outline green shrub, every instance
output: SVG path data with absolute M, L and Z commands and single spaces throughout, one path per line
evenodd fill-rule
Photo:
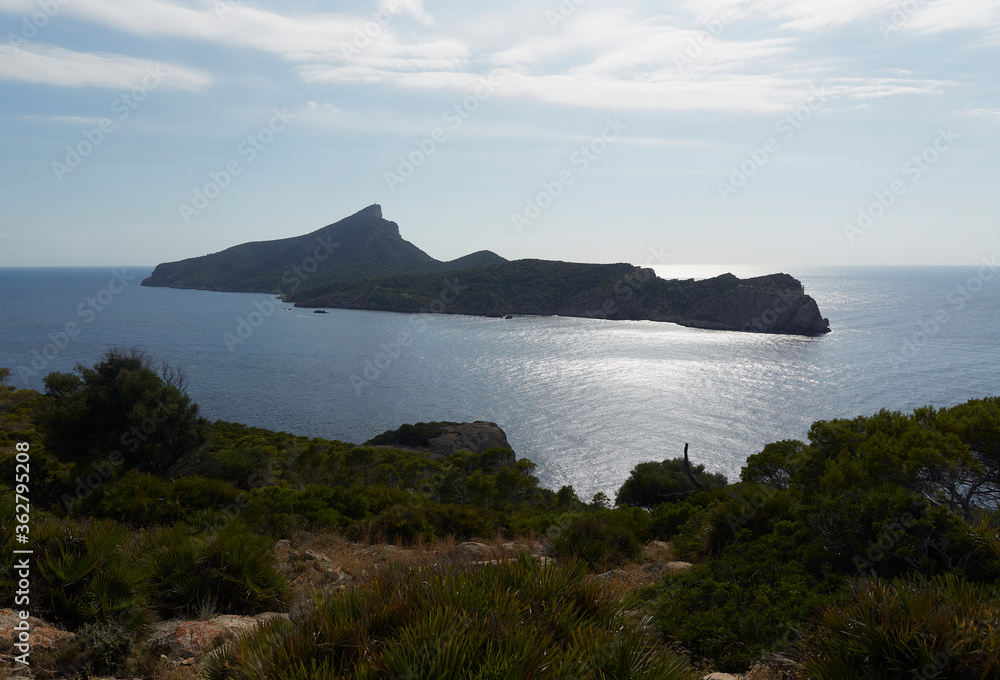
M 747 458 L 747 464 L 741 469 L 740 480 L 746 483 L 767 485 L 779 490 L 787 489 L 793 477 L 807 455 L 807 445 L 797 440 L 783 440 L 778 442 L 767 443 L 760 453 L 752 455 Z
M 376 540 L 380 542 L 407 544 L 432 540 L 436 534 L 436 530 L 423 508 L 415 504 L 392 504 L 374 517 L 358 521 L 349 528 L 347 535 L 351 540 Z
M 678 501 L 697 491 L 686 473 L 684 457 L 657 462 L 647 462 L 636 465 L 616 495 L 616 504 L 648 508 L 653 508 L 664 502 Z M 706 473 L 704 465 L 692 466 L 692 473 L 707 490 L 726 486 L 727 478 L 720 473 Z
M 138 526 L 151 526 L 174 523 L 181 518 L 181 510 L 178 504 L 171 499 L 169 482 L 160 477 L 135 471 L 129 471 L 119 478 L 107 482 L 95 495 L 94 502 L 85 504 L 82 509 L 92 516 L 106 518 Z
M 825 576 L 823 572 L 823 552 L 811 541 L 810 530 L 802 524 L 785 521 L 777 524 L 773 533 L 754 540 L 749 529 L 740 530 L 734 543 L 726 547 L 722 555 L 683 574 L 667 578 L 662 585 L 655 606 L 654 621 L 663 634 L 697 657 L 711 659 L 725 671 L 746 671 L 765 653 L 787 650 L 841 585 L 837 575 Z
M 578 516 L 569 523 L 553 541 L 553 547 L 559 557 L 580 559 L 587 563 L 591 570 L 600 571 L 636 558 L 640 554 L 649 526 L 648 516 L 644 511 L 633 508 L 619 508 L 615 510 L 595 510 Z
M 268 485 L 273 482 L 276 465 L 265 447 L 257 445 L 244 448 L 238 447 L 206 452 L 195 457 L 185 468 L 185 476 L 196 476 L 224 480 L 244 490 Z
M 224 614 L 255 614 L 282 608 L 288 595 L 286 579 L 276 570 L 268 551 L 272 542 L 267 538 L 254 534 L 244 525 L 221 513 L 201 517 L 204 525 L 197 528 L 177 527 L 155 531 L 144 537 L 144 551 L 150 566 L 156 605 L 164 615 L 194 614 L 207 605 Z
M 78 675 L 88 678 L 91 674 L 104 675 L 116 674 L 125 669 L 126 662 L 132 654 L 142 635 L 142 631 L 127 627 L 116 621 L 101 623 L 89 623 L 82 626 L 76 633 L 76 638 L 68 645 L 59 651 L 57 658 L 57 665 L 65 677 Z
M 947 680 L 998 677 L 1000 667 L 1000 598 L 994 586 L 970 583 L 954 574 L 931 579 L 915 576 L 905 579 L 884 580 L 874 577 L 855 580 L 843 601 L 826 609 L 815 632 L 806 643 L 807 656 L 804 665 L 810 677 L 820 680 L 894 680 L 898 678 L 914 678 Z
M 195 513 L 205 510 L 215 510 L 238 507 L 241 502 L 245 503 L 245 493 L 236 488 L 233 484 L 221 480 L 196 477 L 185 477 L 176 480 L 171 483 L 169 491 L 169 497 L 180 509 L 184 513 Z
M 847 493 L 834 498 L 820 499 L 806 521 L 815 531 L 816 538 L 824 547 L 834 568 L 846 574 L 864 575 L 873 572 L 886 579 L 915 571 L 928 576 L 950 572 L 959 573 L 974 581 L 993 582 L 1000 576 L 1000 546 L 995 533 L 984 526 L 972 526 L 946 508 L 933 505 L 925 499 L 894 485 L 880 485 L 870 489 Z
M 478 566 L 451 564 L 415 568 L 396 564 L 385 567 L 367 583 L 348 591 L 317 594 L 313 602 L 289 622 L 275 619 L 211 655 L 203 666 L 208 680 L 264 678 L 317 679 L 464 678 L 532 679 L 693 680 L 697 677 L 683 659 L 665 651 L 650 633 L 625 614 L 630 602 L 600 584 L 585 582 L 582 565 L 541 565 L 525 556 L 517 560 Z
M 452 536 L 460 540 L 466 540 L 477 537 L 491 537 L 504 530 L 505 526 L 505 519 L 500 513 L 482 508 L 451 503 L 447 504 L 428 503 L 425 510 L 438 538 Z
M 706 549 L 709 555 L 718 555 L 728 545 L 734 541 L 739 533 L 748 531 L 751 538 L 758 538 L 772 531 L 777 522 L 793 518 L 796 508 L 790 494 L 775 491 L 771 488 L 752 484 L 742 484 L 731 487 L 727 490 L 729 497 L 724 501 L 708 509 L 704 518 Z
M 185 392 L 185 380 L 179 372 L 164 365 L 159 371 L 153 368 L 152 360 L 137 349 L 124 350 L 108 349 L 100 361 L 91 367 L 79 364 L 73 373 L 50 373 L 44 379 L 46 390 L 38 415 L 39 430 L 43 433 L 47 448 L 63 462 L 74 462 L 84 466 L 116 459 L 127 469 L 163 473 L 180 458 L 199 447 L 207 439 L 207 422 L 198 415 L 198 408 Z
M 32 602 L 38 611 L 54 622 L 73 629 L 86 624 L 107 625 L 115 622 L 131 633 L 139 634 L 145 631 L 150 619 L 148 596 L 150 589 L 150 575 L 137 558 L 135 542 L 126 528 L 107 521 L 92 521 L 84 525 L 68 520 L 60 522 L 50 520 L 33 525 L 36 577 L 33 583 Z
M 669 540 L 678 534 L 681 528 L 693 518 L 704 514 L 704 508 L 685 502 L 679 503 L 662 503 L 651 511 L 651 521 L 650 532 L 653 537 L 662 540 Z

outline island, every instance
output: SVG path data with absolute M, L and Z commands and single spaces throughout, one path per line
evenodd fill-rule
M 798 280 L 784 272 L 743 280 L 729 273 L 705 280 L 665 280 L 647 268 L 625 263 L 593 264 L 533 259 L 510 261 L 486 249 L 451 261 L 439 261 L 401 237 L 397 223 L 383 219 L 380 205 L 374 205 L 310 234 L 287 239 L 241 244 L 214 254 L 159 265 L 141 285 L 180 288 L 276 294 L 299 307 L 477 315 L 492 317 L 554 315 L 613 320 L 644 320 L 668 322 L 705 329 L 817 336 L 830 331 L 830 324 Z

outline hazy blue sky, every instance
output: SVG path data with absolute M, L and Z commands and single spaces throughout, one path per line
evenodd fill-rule
M 377 202 L 406 238 L 441 260 L 488 248 L 509 258 L 541 257 L 592 262 L 798 264 L 974 264 L 997 253 L 1000 174 L 1000 0 L 695 0 L 674 2 L 385 0 L 0 0 L 0 265 L 145 265 L 213 252 L 238 243 L 307 233 Z

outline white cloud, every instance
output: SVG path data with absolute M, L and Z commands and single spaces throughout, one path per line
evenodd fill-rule
M 75 116 L 49 115 L 42 116 L 40 115 L 28 115 L 23 118 L 30 120 L 41 120 L 51 122 L 61 122 L 85 125 L 97 125 L 104 121 L 109 119 L 101 117 Z
M 166 0 L 129 0 L 128 11 L 123 11 L 119 0 L 71 0 L 62 11 L 70 15 L 124 32 L 145 37 L 166 37 L 205 41 L 251 48 L 292 58 L 305 54 L 321 55 L 331 58 L 342 55 L 344 45 L 353 45 L 355 40 L 371 42 L 364 50 L 406 50 L 417 55 L 425 48 L 434 51 L 443 43 L 461 45 L 458 40 L 418 39 L 409 44 L 399 41 L 392 29 L 394 15 L 388 11 L 380 24 L 374 11 L 369 16 L 327 13 L 291 16 L 255 8 L 246 3 L 227 0 L 199 0 L 200 8 L 185 6 Z M 30 14 L 39 8 L 29 0 L 0 0 L 0 11 Z M 421 0 L 402 2 L 402 9 L 422 21 L 431 20 L 423 9 Z
M 1000 0 L 734 0 L 689 0 L 685 6 L 693 15 L 703 18 L 715 17 L 725 10 L 735 11 L 742 15 L 771 17 L 782 21 L 780 28 L 800 32 L 812 32 L 831 27 L 847 25 L 861 20 L 879 18 L 889 21 L 902 17 L 898 27 L 929 33 L 969 29 L 987 30 L 996 29 L 1000 23 Z
M 832 26 L 840 26 L 882 13 L 896 4 L 896 0 L 760 0 L 752 5 L 769 16 L 786 20 L 782 28 L 798 31 L 816 31 Z
M 129 12 L 122 12 L 117 0 L 74 0 L 62 10 L 79 18 L 138 35 L 204 41 L 271 52 L 292 63 L 296 73 L 307 83 L 388 85 L 414 90 L 475 90 L 484 74 L 495 79 L 498 96 L 523 97 L 569 106 L 668 111 L 692 110 L 777 111 L 799 103 L 811 82 L 832 83 L 840 97 L 863 101 L 884 97 L 941 91 L 945 84 L 894 71 L 891 79 L 839 69 L 840 55 L 819 54 L 811 59 L 806 32 L 844 24 L 885 12 L 896 0 L 692 0 L 683 5 L 688 17 L 643 14 L 638 7 L 609 6 L 598 1 L 580 6 L 555 32 L 542 20 L 526 28 L 522 21 L 492 21 L 490 40 L 466 39 L 460 26 L 449 34 L 438 34 L 421 0 L 376 0 L 369 15 L 352 15 L 329 13 L 284 15 L 239 2 L 200 0 L 185 6 L 166 0 L 130 0 Z M 941 6 L 954 8 L 953 26 L 984 19 L 980 4 L 996 9 L 1000 0 L 925 0 L 926 6 L 913 16 L 913 28 L 921 29 L 924 15 Z M 389 6 L 424 24 L 415 31 L 401 31 Z M 34 6 L 31 0 L 0 0 L 0 9 L 26 11 Z M 79 85 L 87 82 L 50 74 L 50 82 Z M 723 30 L 711 36 L 703 26 L 724 19 Z M 740 32 L 742 22 L 753 20 L 755 30 Z M 774 25 L 759 26 L 762 17 Z
M 904 25 L 906 29 L 911 29 L 921 33 L 936 33 L 957 30 L 993 29 L 994 35 L 1000 24 L 1000 0 L 935 0 L 912 14 Z
M 0 44 L 0 80 L 12 80 L 68 87 L 97 87 L 127 90 L 143 85 L 149 89 L 160 87 L 193 91 L 201 90 L 212 82 L 212 78 L 203 72 L 178 66 L 113 54 L 96 54 L 79 52 L 50 45 L 30 43 L 19 47 Z

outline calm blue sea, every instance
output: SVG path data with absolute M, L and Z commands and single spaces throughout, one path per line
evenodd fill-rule
M 0 268 L 0 366 L 11 367 L 15 386 L 41 389 L 44 374 L 96 361 L 108 346 L 136 346 L 185 370 L 202 415 L 306 435 L 360 442 L 402 423 L 431 420 L 490 420 L 501 424 L 517 454 L 535 461 L 546 486 L 574 485 L 582 498 L 603 490 L 611 496 L 636 463 L 680 455 L 687 441 L 694 460 L 735 479 L 745 459 L 771 440 L 804 438 L 813 420 L 870 414 L 884 407 L 906 411 L 922 405 L 950 406 L 975 397 L 1000 395 L 1000 272 L 987 267 L 851 267 L 839 268 L 663 266 L 657 272 L 668 278 L 703 278 L 729 270 L 741 277 L 785 270 L 800 279 L 831 322 L 833 333 L 814 338 L 697 330 L 661 323 L 530 316 L 508 320 L 446 315 L 422 316 L 339 310 L 324 315 L 290 308 L 270 296 L 140 287 L 151 268 Z

